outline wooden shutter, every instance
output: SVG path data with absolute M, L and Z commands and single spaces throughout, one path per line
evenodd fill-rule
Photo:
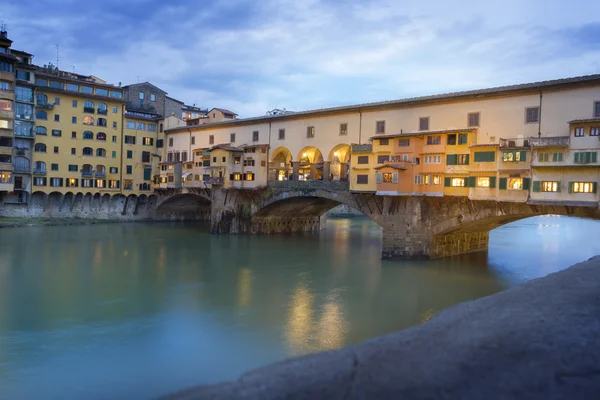
M 377 172 L 376 175 L 376 183 L 383 183 L 383 174 L 381 172 Z
M 394 172 L 392 176 L 392 183 L 398 183 L 398 173 L 396 172 Z
M 490 179 L 490 188 L 495 188 L 496 186 L 496 177 L 492 177 L 488 178 Z
M 533 181 L 532 190 L 534 192 L 541 192 L 541 181 Z
M 597 152 L 592 152 L 590 153 L 591 155 L 591 161 L 592 163 L 596 163 L 597 161 Z
M 502 176 L 499 180 L 499 189 L 502 190 L 506 190 L 507 188 L 507 178 L 503 177 Z
M 444 186 L 446 187 L 450 187 L 451 185 L 451 178 L 449 177 L 445 177 L 444 180 Z
M 569 193 L 573 193 L 573 186 L 574 188 L 573 182 L 568 182 L 568 191 Z
M 527 158 L 526 156 L 527 152 L 525 151 L 520 151 L 520 160 L 521 162 L 525 162 Z
M 151 173 L 152 169 L 150 168 L 145 168 L 144 171 L 144 180 L 151 180 Z
M 457 155 L 455 154 L 448 154 L 446 164 L 449 165 L 457 165 Z
M 468 177 L 469 187 L 474 187 L 472 188 L 476 187 L 476 177 L 474 176 L 470 176 L 472 177 Z
M 561 192 L 561 181 L 558 181 L 557 184 L 557 192 Z
M 466 156 L 465 159 L 465 165 L 469 165 L 469 161 L 470 155 L 468 154 L 464 155 Z
M 597 193 L 597 182 L 593 182 L 592 185 L 592 193 Z
M 531 179 L 529 178 L 523 178 L 523 184 L 522 189 L 528 191 L 530 189 L 530 185 Z
M 574 156 L 574 161 L 575 163 L 579 163 L 580 161 L 580 153 L 575 153 Z

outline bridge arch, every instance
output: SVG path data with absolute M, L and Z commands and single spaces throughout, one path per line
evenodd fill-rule
M 157 202 L 156 215 L 159 219 L 177 219 L 200 220 L 206 220 L 210 219 L 211 209 L 211 202 L 209 198 L 195 193 L 188 192 L 186 193 L 179 193 L 165 199 L 161 202 Z

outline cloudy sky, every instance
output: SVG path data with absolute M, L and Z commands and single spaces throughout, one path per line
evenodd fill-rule
M 422 0 L 416 1 L 386 0 L 110 0 L 89 1 L 74 0 L 30 0 L 5 3 L 0 9 L 0 19 L 6 24 L 15 48 L 35 54 L 34 62 L 40 65 L 56 61 L 56 47 L 58 43 L 61 69 L 99 76 L 111 83 L 149 81 L 166 90 L 172 97 L 204 107 L 220 107 L 232 109 L 244 117 L 260 115 L 273 108 L 299 110 L 391 99 L 590 74 L 600 73 L 600 17 L 597 0 L 507 0 L 491 2 L 479 0 Z

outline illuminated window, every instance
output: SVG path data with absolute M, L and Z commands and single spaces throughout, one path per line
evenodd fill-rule
M 307 127 L 307 138 L 314 138 L 315 134 L 315 127 L 313 126 L 309 126 L 311 127 Z
M 11 181 L 11 172 L 2 171 L 1 173 L 0 171 L 0 183 L 10 183 Z
M 341 124 L 340 125 L 340 135 L 347 135 L 347 123 L 343 123 Z
M 476 183 L 477 187 L 489 188 L 490 186 L 490 178 L 488 177 L 477 177 L 477 181 Z
M 5 111 L 11 111 L 13 107 L 12 106 L 12 101 L 2 100 L 0 100 L 0 110 Z
M 242 180 L 241 179 L 241 175 L 240 173 L 237 173 L 233 174 L 233 180 L 238 181 Z
M 78 179 L 74 178 L 69 178 L 68 180 L 67 178 L 66 185 L 68 187 L 77 187 L 78 185 Z
M 575 193 L 595 193 L 596 191 L 596 184 L 592 182 L 572 182 L 570 185 L 570 192 Z
M 505 151 L 507 152 L 503 152 L 503 162 L 517 162 L 526 161 L 526 152 L 524 151 Z
M 383 173 L 383 183 L 392 183 L 393 179 L 393 173 Z
M 246 180 L 249 181 L 254 181 L 254 173 L 247 173 L 246 176 Z
M 542 181 L 541 184 L 541 191 L 544 192 L 558 192 L 559 190 L 559 182 L 555 181 Z
M 465 179 L 463 178 L 452 178 L 451 181 L 451 186 L 454 187 L 464 187 L 465 185 Z
M 442 182 L 441 181 L 440 175 L 433 175 L 433 185 L 438 185 Z
M 85 116 L 83 119 L 83 124 L 86 125 L 94 125 L 94 118 L 90 116 Z
M 99 188 L 103 188 L 105 187 L 105 183 L 104 182 L 106 181 L 99 179 L 97 179 L 96 182 L 96 187 Z
M 508 181 L 508 186 L 507 184 L 508 189 L 517 190 L 522 190 L 523 188 L 523 179 L 521 178 L 509 178 Z
M 237 156 L 239 157 L 234 157 L 234 164 L 241 164 L 241 157 Z

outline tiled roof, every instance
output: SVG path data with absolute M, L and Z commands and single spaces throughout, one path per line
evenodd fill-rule
M 568 122 L 569 124 L 580 123 L 587 123 L 600 122 L 600 118 L 591 118 L 589 119 L 583 119 L 573 120 Z
M 434 134 L 450 133 L 468 132 L 473 131 L 478 129 L 476 128 L 464 128 L 462 129 L 450 129 L 430 131 L 421 131 L 407 132 L 403 132 L 396 134 L 380 134 L 369 138 L 369 140 L 380 139 L 392 138 L 407 137 L 411 137 L 427 135 Z
M 225 114 L 227 114 L 238 115 L 238 114 L 234 112 L 227 109 L 220 108 L 216 108 L 216 107 L 212 109 L 217 110 Z

